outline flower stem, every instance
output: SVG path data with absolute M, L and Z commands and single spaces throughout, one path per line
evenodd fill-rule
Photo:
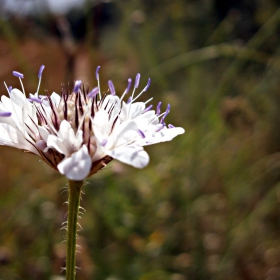
M 76 238 L 77 240 L 78 217 L 82 184 L 83 186 L 83 181 L 75 181 L 69 180 L 69 184 L 68 189 L 69 187 L 68 198 L 68 208 L 67 231 L 67 245 L 66 268 L 66 280 L 74 280 L 76 272 Z

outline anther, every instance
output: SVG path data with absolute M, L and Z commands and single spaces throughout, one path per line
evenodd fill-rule
M 32 94 L 29 95 L 29 100 L 36 102 L 41 104 L 42 102 L 42 100 L 34 95 Z
M 97 66 L 96 71 L 96 80 L 99 80 L 99 71 L 101 66 Z
M 142 113 L 143 114 L 150 110 L 153 106 L 154 105 L 151 105 L 147 107 Z
M 112 95 L 115 95 L 116 93 L 113 82 L 110 80 L 108 82 L 109 89 Z
M 138 88 L 140 80 L 140 76 L 141 76 L 139 72 L 136 76 L 135 81 L 134 87 L 135 89 Z
M 100 67 L 99 65 L 96 69 L 96 79 L 98 83 L 99 95 L 99 99 L 101 100 L 102 99 L 101 92 L 100 84 L 99 77 L 99 73 Z
M 148 82 L 144 89 L 143 88 L 143 92 L 148 91 L 146 90 L 150 87 L 151 81 L 150 77 L 148 80 Z
M 75 82 L 73 90 L 74 93 L 78 93 L 79 90 L 82 84 L 82 81 L 80 80 L 79 80 L 75 81 Z
M 163 116 L 160 121 L 161 124 L 163 124 L 164 120 L 170 111 L 171 106 L 170 105 L 169 103 L 167 106 L 167 108 Z
M 160 110 L 162 102 L 159 102 L 157 106 L 156 114 L 157 116 L 160 115 L 161 109 Z
M 10 112 L 0 112 L 0 117 L 8 117 L 12 115 L 12 113 Z
M 155 132 L 159 132 L 161 130 L 165 127 L 165 123 L 160 123 L 160 125 L 156 130 Z
M 99 91 L 99 89 L 100 88 L 96 87 L 94 88 L 88 93 L 87 97 L 90 98 L 95 98 Z
M 13 75 L 19 78 L 24 78 L 24 75 L 22 73 L 15 71 L 11 72 L 13 73 Z
M 38 78 L 41 79 L 42 77 L 42 73 L 45 67 L 46 66 L 42 65 L 41 66 L 38 73 Z
M 145 135 L 143 131 L 139 129 L 138 130 L 138 131 L 142 138 L 145 138 Z
M 128 80 L 128 85 L 124 93 L 125 94 L 127 94 L 129 91 L 132 83 L 132 79 L 130 77 Z

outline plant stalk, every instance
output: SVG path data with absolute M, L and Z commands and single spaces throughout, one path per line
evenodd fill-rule
M 75 280 L 76 270 L 76 243 L 77 237 L 78 221 L 78 217 L 80 202 L 81 192 L 83 181 L 75 181 L 69 180 L 68 193 L 68 207 L 67 230 L 67 249 L 66 254 L 67 252 L 66 259 L 66 280 Z

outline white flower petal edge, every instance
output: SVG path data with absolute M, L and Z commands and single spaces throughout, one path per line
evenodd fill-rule
M 184 133 L 185 131 L 184 129 L 180 127 L 168 128 L 164 127 L 159 131 L 158 132 L 150 131 L 145 132 L 145 138 L 137 141 L 136 140 L 136 144 L 143 146 L 145 146 L 155 144 L 162 142 L 170 141 L 177 136 Z
M 39 155 L 39 154 L 34 146 L 27 141 L 22 133 L 13 127 L 7 124 L 1 123 L 0 124 L 0 145 L 3 145 L 13 147 L 20 149 L 26 150 L 36 154 Z
M 113 158 L 137 168 L 144 168 L 149 162 L 149 157 L 147 153 L 141 146 L 135 145 L 131 145 L 127 146 L 123 146 L 110 151 L 108 151 L 108 155 L 112 157 Z
M 78 181 L 84 180 L 88 175 L 90 171 L 92 162 L 90 155 L 89 155 L 87 147 L 84 144 L 81 149 L 71 155 L 70 157 L 66 158 L 59 163 L 57 167 L 60 173 L 65 175 L 68 179 Z

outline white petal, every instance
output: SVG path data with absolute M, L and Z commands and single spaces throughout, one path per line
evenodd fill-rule
M 110 132 L 109 121 L 109 116 L 107 112 L 103 110 L 99 110 L 95 115 L 93 121 L 93 129 L 95 133 L 95 130 L 98 130 L 100 134 L 105 136 L 106 138 Z
M 75 135 L 74 131 L 71 126 L 69 122 L 65 120 L 63 120 L 60 125 L 58 135 L 59 133 L 60 138 L 69 142 L 73 141 L 75 139 Z
M 44 127 L 40 126 L 38 126 L 38 130 L 40 134 L 40 135 L 45 142 L 47 142 L 47 139 L 50 134 L 48 130 Z
M 36 109 L 34 105 L 27 101 L 23 93 L 16 89 L 11 91 L 11 99 L 5 96 L 1 98 L 2 103 L 0 106 L 1 110 L 7 111 L 13 114 L 8 118 L 1 120 L 2 123 L 6 123 L 14 127 L 23 132 L 28 128 L 29 132 L 32 133 L 36 131 L 36 125 L 38 122 L 36 114 Z M 27 124 L 27 126 L 24 125 Z
M 57 107 L 58 107 L 59 104 L 61 99 L 61 96 L 54 92 L 53 92 L 50 97 L 56 108 Z
M 26 96 L 19 90 L 15 88 L 10 92 L 10 98 L 14 104 L 18 105 L 20 108 L 24 108 L 25 116 L 23 117 L 28 116 L 30 119 L 30 117 L 34 120 L 36 119 L 37 121 L 36 113 L 36 109 L 34 105 L 26 99 Z M 27 120 L 29 119 L 25 118 L 27 122 Z
M 140 115 L 133 120 L 137 123 L 137 124 L 141 130 L 145 131 L 146 126 L 149 125 L 157 125 L 159 122 L 158 116 L 156 115 L 154 110 L 151 110 L 145 113 Z
M 38 153 L 35 147 L 27 141 L 22 133 L 13 127 L 9 125 L 1 123 L 0 124 L 0 145 L 6 145 L 12 147 L 29 151 L 38 155 Z
M 114 147 L 118 147 L 125 144 L 129 144 L 135 141 L 136 140 L 141 138 L 141 135 L 138 129 L 138 127 L 134 121 L 128 121 L 130 122 L 125 122 L 121 125 L 120 125 L 118 129 L 113 131 L 112 137 L 113 145 Z
M 16 104 L 9 98 L 5 96 L 2 96 L 1 100 L 2 102 L 1 110 L 2 109 L 5 111 L 11 112 L 12 114 L 9 118 L 3 119 L 3 122 L 7 123 L 20 130 L 21 130 L 22 124 L 22 108 Z
M 128 104 L 128 111 L 130 111 L 129 116 L 130 119 L 133 119 L 142 114 L 142 113 L 145 109 L 145 103 L 141 102 L 135 102 L 137 103 Z
M 77 133 L 76 137 L 74 131 L 72 128 L 69 122 L 65 120 L 63 120 L 60 125 L 58 136 L 53 135 L 49 135 L 47 139 L 47 146 L 55 149 L 59 152 L 67 156 L 68 156 L 79 149 L 82 144 L 83 139 L 82 136 L 82 131 Z
M 118 96 L 114 95 L 107 95 L 102 103 L 101 109 L 106 110 L 108 113 L 108 111 L 112 111 L 112 108 L 116 109 L 118 112 L 120 108 L 120 100 Z
M 64 156 L 69 156 L 71 154 L 67 147 L 63 141 L 63 140 L 58 137 L 54 135 L 49 135 L 47 139 L 47 147 L 50 148 L 54 148 L 56 150 L 60 153 L 66 155 Z
M 185 131 L 184 129 L 180 127 L 168 128 L 165 127 L 158 132 L 152 132 L 154 133 L 146 132 L 145 133 L 146 138 L 136 141 L 136 144 L 143 146 L 148 145 L 150 145 L 158 143 L 172 140 L 175 137 L 179 135 L 184 133 Z
M 108 152 L 108 155 L 122 162 L 133 166 L 134 167 L 138 168 L 142 168 L 146 166 L 149 162 L 149 158 L 148 154 L 144 151 L 142 147 L 135 145 L 128 145 L 130 146 L 126 146 L 120 147 Z
M 68 179 L 72 180 L 81 181 L 85 179 L 88 175 L 90 171 L 92 162 L 86 146 L 84 144 L 81 149 L 78 151 L 74 153 L 69 157 L 65 159 L 60 163 L 59 163 L 57 167 L 60 173 L 65 175 Z
M 19 106 L 21 106 L 27 102 L 26 97 L 21 91 L 15 88 L 10 92 L 10 98 L 13 102 Z

